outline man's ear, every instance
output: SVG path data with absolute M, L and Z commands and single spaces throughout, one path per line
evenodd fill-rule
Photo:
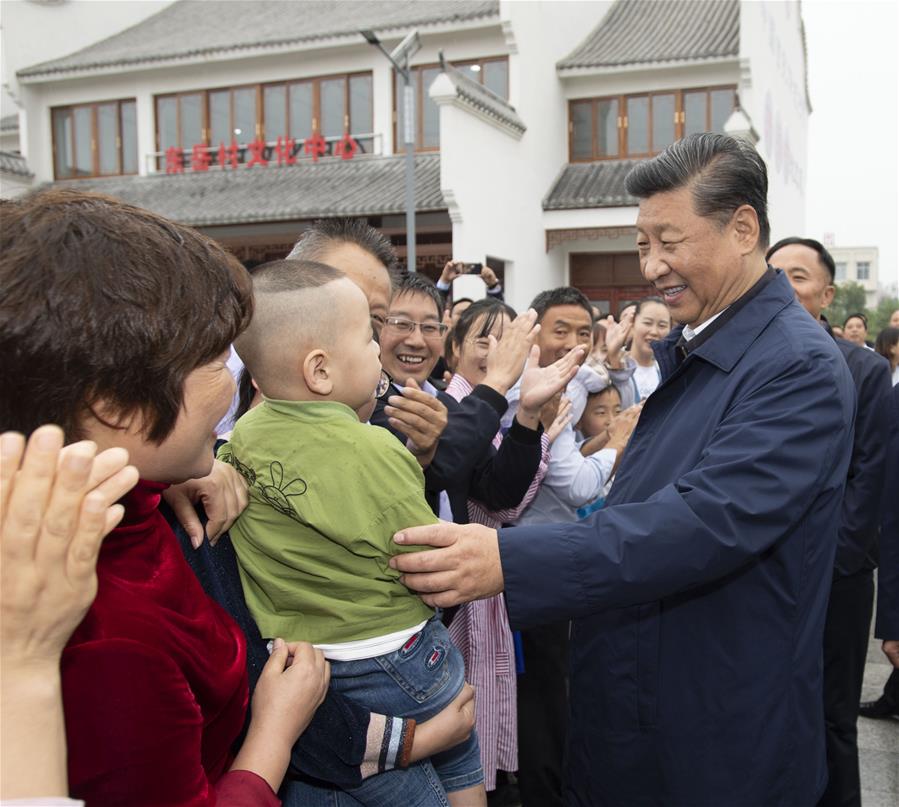
M 741 254 L 745 256 L 750 254 L 759 248 L 759 242 L 760 228 L 757 213 L 751 205 L 741 205 L 733 214 L 731 222 Z
M 308 389 L 312 392 L 323 397 L 331 394 L 333 387 L 332 366 L 328 355 L 323 349 L 314 349 L 306 356 L 303 362 L 302 369 L 304 381 Z
M 835 286 L 829 283 L 824 289 L 822 295 L 822 308 L 827 308 L 832 304 L 835 294 Z

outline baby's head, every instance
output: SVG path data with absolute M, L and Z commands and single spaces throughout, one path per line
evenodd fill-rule
M 254 314 L 249 326 L 235 343 L 235 347 L 264 396 L 275 399 L 299 401 L 333 401 L 343 403 L 358 412 L 367 410 L 374 400 L 381 373 L 378 344 L 374 341 L 367 299 L 361 290 L 338 270 L 318 262 L 299 260 L 281 260 L 262 265 L 253 271 Z
M 619 391 L 611 385 L 598 392 L 589 395 L 583 414 L 577 425 L 577 430 L 586 438 L 594 437 L 607 431 L 612 420 L 621 410 L 621 401 Z

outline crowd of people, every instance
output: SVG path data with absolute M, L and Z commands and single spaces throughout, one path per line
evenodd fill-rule
M 608 316 L 572 286 L 546 290 L 516 313 L 491 268 L 450 261 L 437 281 L 400 270 L 390 240 L 360 220 L 322 220 L 306 231 L 286 258 L 247 269 L 217 243 L 187 227 L 111 198 L 74 189 L 40 191 L 3 205 L 0 340 L 2 353 L 2 799 L 11 803 L 114 805 L 500 805 L 750 805 L 860 804 L 856 726 L 879 552 L 877 636 L 899 670 L 899 527 L 892 490 L 899 482 L 899 311 L 870 346 L 863 315 L 848 317 L 838 338 L 823 315 L 834 294 L 834 261 L 820 242 L 796 236 L 769 245 L 765 163 L 747 143 L 717 134 L 687 137 L 631 171 L 627 190 L 640 200 L 636 245 L 651 294 Z M 899 712 L 896 673 L 874 715 Z

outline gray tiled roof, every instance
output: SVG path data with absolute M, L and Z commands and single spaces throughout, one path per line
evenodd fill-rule
M 17 75 L 22 78 L 85 69 L 130 65 L 218 53 L 237 52 L 252 48 L 286 46 L 332 37 L 348 37 L 364 45 L 359 29 L 381 31 L 498 16 L 498 0 L 310 0 L 179 0 L 151 17 L 121 32 L 70 55 L 20 70 Z
M 638 160 L 616 160 L 588 163 L 576 163 L 565 165 L 543 200 L 543 210 L 560 210 L 586 208 L 630 206 L 638 204 L 638 200 L 627 193 L 624 184 L 625 177 Z
M 0 151 L 0 171 L 7 173 L 25 177 L 32 177 L 33 175 L 29 168 L 25 157 L 21 154 L 3 151 Z
M 512 105 L 484 85 L 474 80 L 445 60 L 441 54 L 441 63 L 443 72 L 449 77 L 455 88 L 457 98 L 481 112 L 504 124 L 517 132 L 519 136 L 525 132 L 526 126 Z
M 189 225 L 204 226 L 328 217 L 396 214 L 404 212 L 404 156 L 360 157 L 345 161 L 332 159 L 281 167 L 259 167 L 168 175 L 130 176 L 78 181 L 71 186 L 107 194 Z M 416 155 L 416 207 L 418 211 L 446 210 L 440 187 L 439 154 Z
M 559 69 L 618 66 L 632 64 L 706 59 L 739 55 L 740 0 L 617 0 L 597 26 L 578 47 L 557 65 Z
M 0 118 L 0 132 L 13 132 L 19 130 L 18 114 L 17 113 Z

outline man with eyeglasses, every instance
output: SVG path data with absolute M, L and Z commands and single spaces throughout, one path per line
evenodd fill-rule
M 408 274 L 397 284 L 380 338 L 382 366 L 393 384 L 379 399 L 370 422 L 387 428 L 403 441 L 422 413 L 407 405 L 403 411 L 396 405 L 402 401 L 399 391 L 413 385 L 439 399 L 448 409 L 448 423 L 425 470 L 426 496 L 434 512 L 447 522 L 468 523 L 467 498 L 476 498 L 489 509 L 497 510 L 516 506 L 525 495 L 537 471 L 540 462 L 542 428 L 537 417 L 517 416 L 498 451 L 491 444 L 500 427 L 500 420 L 508 407 L 505 394 L 519 378 L 534 338 L 535 315 L 524 314 L 508 327 L 484 380 L 461 403 L 434 388 L 427 379 L 442 354 L 447 326 L 442 322 L 443 298 L 431 280 L 419 274 Z M 539 374 L 548 381 L 555 368 L 542 368 Z M 547 400 L 567 382 L 568 377 L 546 395 Z M 406 443 L 413 453 L 419 453 L 418 446 Z

